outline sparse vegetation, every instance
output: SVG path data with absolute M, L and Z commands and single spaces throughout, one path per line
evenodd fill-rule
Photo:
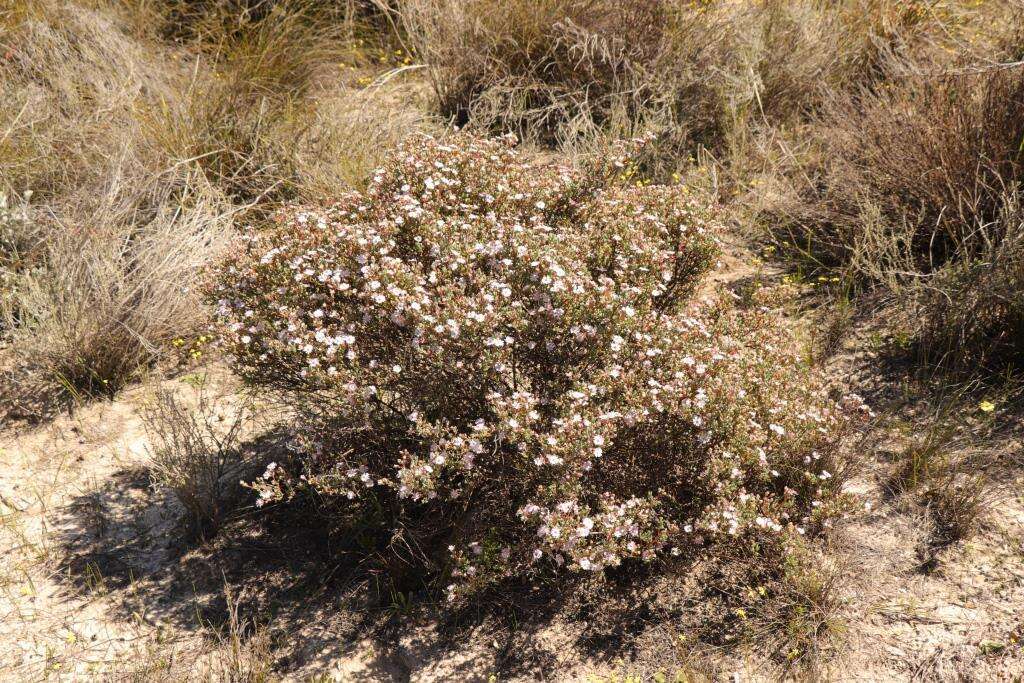
M 230 587 L 224 586 L 228 617 L 223 625 L 209 624 L 207 636 L 201 648 L 177 650 L 173 647 L 155 648 L 138 653 L 133 662 L 117 679 L 131 683 L 189 683 L 202 681 L 220 683 L 268 683 L 277 680 L 273 670 L 273 658 L 270 634 L 266 628 L 250 622 L 240 615 L 237 600 L 232 594 Z
M 142 408 L 142 417 L 151 446 L 151 473 L 155 483 L 172 491 L 187 511 L 192 532 L 201 537 L 215 533 L 223 519 L 228 499 L 237 487 L 246 459 L 243 445 L 253 417 L 251 402 L 244 399 L 237 405 L 228 404 L 223 398 L 212 397 L 204 383 L 197 389 L 197 403 L 194 408 L 186 404 L 173 392 L 159 389 L 152 400 Z
M 771 650 L 774 656 L 788 671 L 812 673 L 827 659 L 829 652 L 840 648 L 847 630 L 843 614 L 845 597 L 842 571 L 833 558 L 821 555 L 804 545 L 797 545 L 790 549 L 777 576 L 769 576 L 758 585 L 748 587 L 743 601 L 747 607 L 737 608 L 749 613 L 751 637 Z M 765 570 L 762 566 L 752 573 L 756 576 Z

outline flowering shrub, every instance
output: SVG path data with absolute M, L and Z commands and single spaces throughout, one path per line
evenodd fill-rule
M 738 535 L 812 532 L 841 510 L 839 441 L 865 409 L 857 398 L 831 403 L 802 367 L 776 314 L 765 308 L 740 309 L 723 299 L 694 300 L 695 289 L 717 260 L 717 228 L 708 204 L 680 187 L 626 187 L 620 182 L 641 139 L 621 146 L 619 155 L 578 170 L 525 163 L 509 139 L 442 142 L 424 136 L 406 144 L 374 175 L 366 194 L 350 194 L 324 210 L 296 209 L 282 213 L 277 229 L 252 235 L 249 251 L 222 265 L 214 292 L 224 339 L 238 372 L 251 383 L 276 389 L 300 414 L 291 462 L 274 463 L 256 485 L 264 502 L 311 492 L 353 515 L 378 514 L 413 538 L 427 561 L 451 578 L 451 595 L 501 577 L 546 569 L 594 571 L 629 561 L 698 550 Z

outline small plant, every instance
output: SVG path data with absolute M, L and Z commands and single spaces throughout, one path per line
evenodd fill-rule
M 953 465 L 947 452 L 955 447 L 956 431 L 952 425 L 940 422 L 927 428 L 922 436 L 913 440 L 900 454 L 893 471 L 885 484 L 886 488 L 894 494 L 903 494 L 917 492 L 948 475 Z
M 229 586 L 225 585 L 228 619 L 226 628 L 215 629 L 217 643 L 223 656 L 215 658 L 213 677 L 220 680 L 243 683 L 269 683 L 273 678 L 273 659 L 270 632 L 254 622 L 248 622 L 241 617 L 237 597 L 232 594 Z
M 832 301 L 826 301 L 821 304 L 821 312 L 815 316 L 812 344 L 812 351 L 818 360 L 829 357 L 839 350 L 853 322 L 856 313 L 855 306 L 848 293 L 836 294 Z M 833 296 L 830 291 L 827 296 Z
M 771 612 L 780 620 L 778 651 L 790 666 L 801 666 L 812 670 L 820 663 L 824 650 L 835 647 L 845 634 L 846 626 L 841 617 L 844 605 L 843 592 L 838 570 L 826 559 L 813 557 L 804 550 L 791 553 L 787 558 L 782 578 L 773 592 Z
M 280 679 L 274 672 L 275 659 L 274 644 L 270 627 L 243 617 L 237 595 L 225 584 L 226 613 L 222 622 L 218 623 L 199 616 L 202 637 L 183 643 L 162 631 L 116 663 L 114 673 L 116 680 L 128 683 L 189 683 L 193 682 L 238 683 L 269 683 Z
M 188 405 L 173 391 L 160 389 L 141 412 L 150 444 L 152 478 L 157 485 L 169 489 L 186 509 L 192 532 L 199 537 L 206 537 L 216 532 L 223 519 L 228 496 L 237 483 L 244 457 L 241 448 L 242 440 L 253 418 L 253 406 L 245 400 L 236 405 L 211 397 L 208 389 L 202 385 L 196 392 L 197 404 L 194 408 Z
M 933 547 L 940 548 L 948 546 L 968 538 L 974 533 L 985 508 L 986 490 L 983 478 L 978 476 L 948 478 L 929 488 L 922 497 L 935 526 L 931 543 Z
M 377 519 L 419 552 L 416 560 L 448 580 L 451 598 L 503 577 L 571 569 L 584 572 L 706 548 L 744 535 L 812 534 L 845 508 L 839 489 L 850 464 L 840 453 L 842 442 L 868 411 L 856 396 L 832 403 L 802 365 L 777 314 L 763 305 L 740 310 L 723 299 L 690 300 L 702 277 L 715 263 L 717 225 L 706 201 L 684 188 L 617 184 L 646 140 L 635 140 L 579 169 L 526 163 L 510 140 L 418 138 L 401 147 L 373 177 L 366 194 L 349 194 L 325 210 L 298 208 L 281 214 L 276 230 L 251 234 L 250 249 L 222 265 L 214 292 L 224 344 L 239 375 L 252 384 L 275 390 L 300 416 L 291 460 L 272 464 L 258 484 L 263 501 L 311 495 L 341 519 Z

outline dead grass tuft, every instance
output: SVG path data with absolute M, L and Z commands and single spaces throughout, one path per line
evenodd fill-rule
M 923 499 L 935 527 L 931 540 L 931 546 L 938 548 L 943 548 L 968 538 L 976 531 L 985 508 L 986 498 L 986 487 L 984 479 L 979 476 L 964 476 L 962 477 L 949 477 L 928 489 L 925 493 Z
M 231 214 L 213 189 L 200 178 L 186 175 L 179 177 L 158 176 L 147 186 L 129 188 L 120 186 L 115 176 L 102 204 L 87 222 L 69 226 L 58 215 L 38 218 L 38 243 L 28 266 L 13 274 L 13 290 L 3 309 L 13 342 L 23 355 L 23 361 L 47 379 L 87 395 L 111 394 L 134 376 L 140 367 L 155 361 L 173 338 L 198 331 L 205 318 L 197 296 L 201 267 L 228 244 Z

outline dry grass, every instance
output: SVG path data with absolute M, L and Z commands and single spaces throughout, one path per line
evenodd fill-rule
M 112 187 L 103 204 L 86 224 L 68 225 L 55 216 L 40 218 L 39 242 L 29 266 L 15 273 L 12 294 L 3 311 L 23 360 L 45 377 L 87 394 L 110 394 L 134 376 L 139 367 L 151 363 L 174 337 L 197 332 L 204 320 L 198 297 L 201 269 L 210 257 L 220 254 L 228 243 L 231 215 L 214 190 L 196 177 L 162 177 L 155 178 L 150 187 Z M 140 204 L 155 207 L 143 215 Z M 117 196 L 118 191 L 129 192 L 128 198 Z
M 404 22 L 418 54 L 429 66 L 438 109 L 444 117 L 490 130 L 513 131 L 527 139 L 575 150 L 615 137 L 629 137 L 647 129 L 661 133 L 659 153 L 664 164 L 677 165 L 697 143 L 715 144 L 722 138 L 727 112 L 717 67 L 728 62 L 734 27 L 721 12 L 649 0 L 628 4 L 593 0 L 546 0 L 542 3 L 435 0 L 415 0 L 401 4 Z
M 59 383 L 74 393 L 109 393 L 131 378 L 139 367 L 155 359 L 163 343 L 202 324 L 202 314 L 194 294 L 199 268 L 225 247 L 232 211 L 224 195 L 193 165 L 160 156 L 146 137 L 138 111 L 173 100 L 182 72 L 168 55 L 156 59 L 144 44 L 130 38 L 109 13 L 30 0 L 13 28 L 18 40 L 2 67 L 2 76 L 13 96 L 0 106 L 3 151 L 11 161 L 2 171 L 2 184 L 11 191 L 33 191 L 26 228 L 32 236 L 32 245 L 13 267 L 13 293 L 5 303 L 5 316 L 23 363 L 33 368 L 45 383 Z
M 886 78 L 895 59 L 915 46 L 937 42 L 948 24 L 959 20 L 958 2 L 908 3 L 889 0 L 800 1 L 674 3 L 657 0 L 623 4 L 601 0 L 546 0 L 542 3 L 435 0 L 410 0 L 399 4 L 406 29 L 419 55 L 429 67 L 438 110 L 449 119 L 489 130 L 508 131 L 576 153 L 603 144 L 605 140 L 653 130 L 661 136 L 648 161 L 649 170 L 663 172 L 684 168 L 700 147 L 745 167 L 751 139 L 774 127 L 796 123 L 819 108 L 831 92 L 846 92 Z
M 4 33 L 0 72 L 6 95 L 0 105 L 0 191 L 10 198 L 33 192 L 16 219 L 6 215 L 0 240 L 4 317 L 18 360 L 34 379 L 18 382 L 54 386 L 74 396 L 112 393 L 162 356 L 167 341 L 199 331 L 207 315 L 194 296 L 204 266 L 223 252 L 237 219 L 259 220 L 281 203 L 299 197 L 321 201 L 361 183 L 385 149 L 424 121 L 414 110 L 415 90 L 395 83 L 355 92 L 340 71 L 366 62 L 353 36 L 366 29 L 354 7 L 306 2 L 275 3 L 267 12 L 230 4 L 99 2 L 67 5 L 46 0 L 20 0 L 0 15 Z M 188 27 L 168 43 L 167 27 Z
M 1021 351 L 1020 235 L 1021 145 L 1024 133 L 1024 73 L 1018 64 L 1022 16 L 1008 10 L 992 15 L 949 12 L 942 17 L 948 38 L 940 51 L 934 41 L 924 41 L 889 57 L 885 81 L 833 90 L 810 124 L 781 135 L 774 142 L 783 152 L 763 178 L 769 209 L 760 219 L 790 255 L 814 268 L 837 268 L 860 286 L 884 286 L 916 336 L 916 347 L 925 362 L 946 367 L 1000 369 L 1017 362 Z M 985 16 L 999 31 L 981 31 Z M 773 154 L 763 140 L 760 159 Z
M 182 401 L 174 392 L 159 389 L 151 401 L 143 407 L 141 414 L 151 446 L 151 474 L 156 484 L 171 490 L 186 509 L 191 530 L 197 537 L 206 537 L 216 532 L 223 518 L 228 497 L 236 490 L 247 455 L 242 451 L 242 441 L 253 418 L 253 406 L 246 399 L 236 405 L 230 404 L 222 397 L 212 396 L 202 383 L 197 390 L 197 405 L 193 408 Z

